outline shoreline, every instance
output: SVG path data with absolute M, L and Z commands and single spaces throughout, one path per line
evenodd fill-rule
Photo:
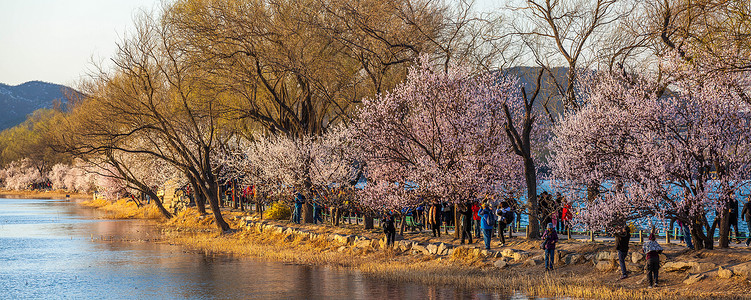
M 69 193 L 69 192 L 59 190 L 47 191 L 21 191 L 0 189 L 0 198 L 7 198 L 30 199 L 50 199 L 65 200 L 69 199 L 74 200 L 88 200 L 92 199 L 92 195 L 88 194 Z
M 385 248 L 380 241 L 384 234 L 379 229 L 365 230 L 360 226 L 345 224 L 335 227 L 329 225 L 291 224 L 286 221 L 258 220 L 254 214 L 223 210 L 225 218 L 235 230 L 231 233 L 219 234 L 210 215 L 200 216 L 192 209 L 185 210 L 170 220 L 162 219 L 153 205 L 138 208 L 131 202 L 92 201 L 90 196 L 83 195 L 71 196 L 75 204 L 104 210 L 111 219 L 150 219 L 163 234 L 158 242 L 177 244 L 199 252 L 257 258 L 276 262 L 309 265 L 328 266 L 357 271 L 369 277 L 385 280 L 407 281 L 422 284 L 497 291 L 510 295 L 516 292 L 532 297 L 564 297 L 594 299 L 622 299 L 751 298 L 751 285 L 748 274 L 735 274 L 730 278 L 719 278 L 720 270 L 741 266 L 751 260 L 751 249 L 723 249 L 695 251 L 685 251 L 682 246 L 673 244 L 664 245 L 667 260 L 662 260 L 663 268 L 671 266 L 680 270 L 669 272 L 661 270 L 659 287 L 648 290 L 643 280 L 645 272 L 639 270 L 640 263 L 629 263 L 630 277 L 624 280 L 617 280 L 620 276 L 613 258 L 614 247 L 612 243 L 568 241 L 563 238 L 556 249 L 560 256 L 554 272 L 544 272 L 539 260 L 542 250 L 536 249 L 539 241 L 528 241 L 522 237 L 507 239 L 506 247 L 499 247 L 497 237 L 492 244 L 492 252 L 485 253 L 477 248 L 480 244 L 476 242 L 470 247 L 455 247 L 452 238 L 432 238 L 430 232 L 409 233 L 397 238 L 396 248 Z M 439 253 L 424 250 L 442 242 L 449 249 Z M 55 197 L 50 193 L 22 193 L 28 198 Z M 689 284 L 683 282 L 695 275 L 700 278 L 697 282 Z M 629 256 L 641 246 L 632 241 Z M 677 264 L 685 261 L 693 262 L 688 267 Z M 0 197 L 17 194 L 1 191 Z

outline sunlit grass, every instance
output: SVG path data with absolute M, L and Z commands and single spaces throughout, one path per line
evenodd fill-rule
M 325 226 L 309 227 L 310 231 L 322 233 L 314 236 L 285 234 L 274 231 L 259 232 L 256 228 L 244 228 L 244 222 L 239 217 L 247 214 L 239 212 L 224 212 L 223 216 L 235 231 L 228 233 L 220 233 L 215 226 L 213 214 L 201 215 L 192 207 L 177 214 L 171 219 L 160 223 L 164 234 L 162 241 L 182 245 L 190 249 L 209 254 L 220 254 L 259 258 L 265 260 L 296 264 L 332 266 L 357 271 L 374 278 L 393 281 L 405 281 L 440 286 L 444 285 L 472 289 L 496 290 L 508 293 L 520 292 L 529 296 L 552 297 L 563 297 L 580 299 L 698 299 L 717 296 L 716 291 L 686 291 L 679 288 L 626 288 L 605 283 L 598 272 L 579 273 L 560 271 L 542 274 L 540 266 L 526 267 L 518 263 L 505 269 L 492 268 L 493 260 L 482 257 L 474 248 L 457 247 L 449 257 L 438 257 L 430 255 L 414 255 L 399 250 L 347 247 L 327 238 L 327 232 L 339 232 L 344 229 Z M 134 203 L 122 200 L 111 204 L 98 201 L 91 201 L 85 205 L 98 206 L 119 218 L 140 218 L 149 211 L 158 213 L 153 206 L 136 209 Z

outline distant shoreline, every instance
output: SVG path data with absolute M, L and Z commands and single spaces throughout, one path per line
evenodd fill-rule
M 89 194 L 83 194 L 71 193 L 64 191 L 57 190 L 55 191 L 20 191 L 0 189 L 0 198 L 7 198 L 30 199 L 49 199 L 64 200 L 68 199 L 83 200 L 90 200 L 93 196 Z

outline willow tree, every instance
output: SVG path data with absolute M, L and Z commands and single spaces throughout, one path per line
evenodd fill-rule
M 219 210 L 218 185 L 216 172 L 211 162 L 220 142 L 223 112 L 219 103 L 223 98 L 208 85 L 205 79 L 212 76 L 199 68 L 187 50 L 187 45 L 175 31 L 175 27 L 161 18 L 156 18 L 145 14 L 136 20 L 136 32 L 119 44 L 117 54 L 112 58 L 113 66 L 112 71 L 100 71 L 83 87 L 87 96 L 61 124 L 63 130 L 58 138 L 59 146 L 66 150 L 79 156 L 103 156 L 119 165 L 128 166 L 127 162 L 118 159 L 124 153 L 147 155 L 171 164 L 197 185 L 197 190 L 209 203 L 219 229 L 226 231 L 230 229 Z

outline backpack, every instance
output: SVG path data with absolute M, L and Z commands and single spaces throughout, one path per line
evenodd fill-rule
M 494 227 L 497 225 L 497 220 L 495 214 L 491 213 L 488 213 L 488 215 L 487 222 L 489 226 Z
M 504 212 L 503 217 L 506 223 L 508 224 L 512 224 L 514 220 L 514 212 L 511 210 L 507 210 L 509 211 Z

